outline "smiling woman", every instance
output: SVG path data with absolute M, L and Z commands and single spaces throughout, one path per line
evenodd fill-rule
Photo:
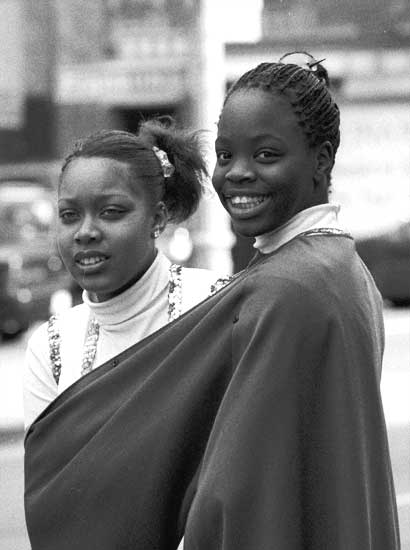
M 170 120 L 144 122 L 137 136 L 123 131 L 103 131 L 81 140 L 67 158 L 62 168 L 58 191 L 58 210 L 57 241 L 62 260 L 70 273 L 83 290 L 83 303 L 50 320 L 34 333 L 28 344 L 24 389 L 25 393 L 25 425 L 29 425 L 55 397 L 80 377 L 158 329 L 209 295 L 217 276 L 208 270 L 183 268 L 171 264 L 156 248 L 156 239 L 169 221 L 182 222 L 195 211 L 201 196 L 201 183 L 206 174 L 199 135 L 178 130 Z
M 320 160 L 322 172 L 329 169 L 332 163 L 332 152 L 327 143 L 320 151 L 308 147 L 289 102 L 283 97 L 270 95 L 265 92 L 252 89 L 235 93 L 226 105 L 221 116 L 216 144 L 217 163 L 213 178 L 214 185 L 223 204 L 230 214 L 234 228 L 240 233 L 246 236 L 254 236 L 263 234 L 280 226 L 301 210 L 326 202 L 327 185 L 313 185 L 316 167 L 316 163 Z

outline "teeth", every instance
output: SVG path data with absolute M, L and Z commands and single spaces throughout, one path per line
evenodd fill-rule
M 238 207 L 243 208 L 243 207 L 248 208 L 252 208 L 260 204 L 265 201 L 267 197 L 263 195 L 258 196 L 234 196 L 230 197 L 231 204 Z
M 82 258 L 79 262 L 80 265 L 86 265 L 84 266 L 90 265 L 94 265 L 101 262 L 102 260 L 103 262 L 105 258 L 103 257 L 85 257 L 87 258 Z

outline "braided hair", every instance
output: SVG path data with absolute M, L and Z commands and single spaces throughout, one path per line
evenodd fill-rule
M 132 177 L 142 179 L 152 206 L 162 200 L 167 208 L 169 222 L 180 223 L 189 218 L 197 209 L 203 190 L 203 182 L 208 175 L 206 163 L 204 158 L 200 132 L 187 131 L 177 128 L 176 124 L 171 117 L 163 117 L 142 122 L 137 135 L 129 132 L 117 130 L 102 130 L 86 137 L 76 142 L 72 151 L 65 159 L 60 174 L 60 183 L 66 169 L 72 161 L 78 158 L 90 158 L 94 157 L 105 158 L 127 163 L 130 169 Z M 156 147 L 165 152 L 173 168 L 173 173 L 168 177 L 164 177 L 162 166 L 152 147 Z
M 254 88 L 285 95 L 289 101 L 310 147 L 314 147 L 326 141 L 331 142 L 334 157 L 340 142 L 340 122 L 339 109 L 328 89 L 329 80 L 327 70 L 307 52 L 292 52 L 283 56 L 279 62 L 275 63 L 265 62 L 246 72 L 231 86 L 225 98 L 224 106 L 235 92 Z M 286 58 L 296 54 L 301 54 L 311 58 L 301 66 L 295 63 L 287 63 Z

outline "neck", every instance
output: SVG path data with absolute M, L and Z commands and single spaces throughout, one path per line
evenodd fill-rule
M 148 256 L 146 261 L 143 266 L 129 281 L 119 288 L 111 292 L 102 293 L 88 292 L 89 298 L 91 302 L 98 303 L 104 302 L 119 295 L 135 284 L 146 272 L 150 268 L 154 261 L 157 255 L 157 249 L 153 248 L 152 252 Z

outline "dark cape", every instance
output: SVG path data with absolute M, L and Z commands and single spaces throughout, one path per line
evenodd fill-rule
M 357 255 L 353 241 L 346 236 L 300 236 L 239 275 L 232 283 L 180 318 L 93 371 L 63 392 L 30 427 L 25 440 L 25 494 L 26 520 L 33 550 L 175 550 L 184 535 L 185 550 L 396 550 L 400 547 L 394 489 L 379 386 L 383 346 L 383 322 L 380 296 L 370 276 Z

